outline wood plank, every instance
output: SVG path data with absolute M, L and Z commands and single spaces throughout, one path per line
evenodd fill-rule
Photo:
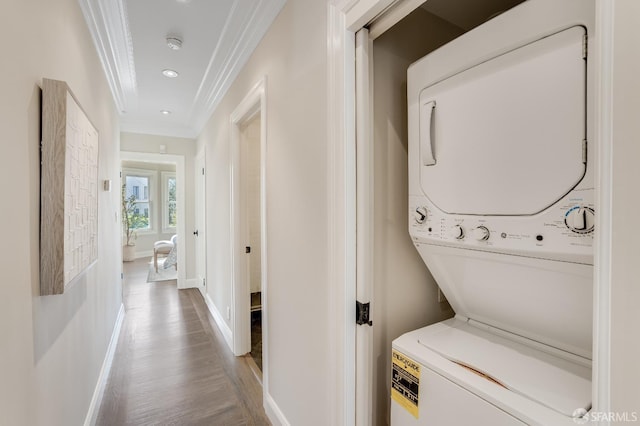
M 97 418 L 97 425 L 131 425 L 154 424 L 197 425 L 270 425 L 263 409 L 262 388 L 251 371 L 244 357 L 235 357 L 227 346 L 222 335 L 208 311 L 201 295 L 197 289 L 177 290 L 175 281 L 145 283 L 148 258 L 125 264 L 124 301 L 127 311 L 103 400 Z

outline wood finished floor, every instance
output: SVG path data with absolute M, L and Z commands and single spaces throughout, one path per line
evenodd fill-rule
M 246 358 L 233 356 L 207 309 L 203 299 L 197 289 L 177 290 L 175 281 L 146 283 L 149 259 L 140 259 L 134 262 L 125 263 L 124 302 L 126 313 L 105 393 L 97 418 L 96 425 L 270 425 L 262 407 L 262 388 L 250 368 Z

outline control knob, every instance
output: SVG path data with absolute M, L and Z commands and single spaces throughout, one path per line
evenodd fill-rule
M 474 228 L 472 232 L 473 237 L 478 241 L 484 241 L 488 240 L 490 236 L 490 232 L 488 228 L 484 226 L 477 226 L 479 227 Z
M 592 232 L 594 228 L 594 210 L 588 207 L 580 206 L 576 206 L 568 210 L 565 216 L 565 225 L 573 232 L 581 234 L 586 234 Z
M 450 232 L 450 236 L 453 238 L 460 240 L 464 238 L 464 228 L 460 225 L 456 225 L 451 228 Z
M 425 223 L 428 213 L 427 208 L 423 206 L 420 206 L 415 209 L 414 214 L 414 219 L 416 223 L 421 224 Z

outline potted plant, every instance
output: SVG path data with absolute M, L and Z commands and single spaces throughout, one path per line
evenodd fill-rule
M 133 261 L 135 258 L 135 241 L 137 237 L 136 229 L 145 227 L 148 219 L 136 212 L 136 208 L 137 200 L 135 195 L 126 196 L 126 185 L 123 185 L 121 193 L 122 203 L 122 220 L 125 243 L 123 246 L 123 261 Z

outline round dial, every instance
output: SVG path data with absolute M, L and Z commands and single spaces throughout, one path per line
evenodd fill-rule
M 479 241 L 483 241 L 488 240 L 490 236 L 490 232 L 488 228 L 484 226 L 479 226 L 475 228 L 474 228 L 472 232 L 473 238 Z
M 585 234 L 593 232 L 595 219 L 594 216 L 594 210 L 588 207 L 580 206 L 575 206 L 569 209 L 565 215 L 565 225 L 573 232 L 581 234 Z
M 450 232 L 450 236 L 453 238 L 458 239 L 463 239 L 464 237 L 464 229 L 461 225 L 456 225 L 451 228 Z
M 426 219 L 427 219 L 428 213 L 427 208 L 423 206 L 420 206 L 415 209 L 414 213 L 414 219 L 416 223 L 421 224 L 425 223 Z

